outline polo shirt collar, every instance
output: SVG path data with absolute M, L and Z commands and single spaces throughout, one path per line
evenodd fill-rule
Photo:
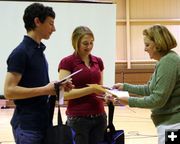
M 40 50 L 43 52 L 46 48 L 46 47 L 42 42 L 39 44 L 30 37 L 26 35 L 25 34 L 23 41 L 28 44 L 28 47 L 27 48 L 29 56 L 32 56 L 34 52 L 35 51 L 39 49 Z
M 91 54 L 89 55 L 90 59 L 90 63 L 98 63 L 98 61 L 96 57 Z M 74 53 L 73 54 L 73 55 L 75 59 L 76 62 L 78 62 L 82 63 L 83 62 L 80 57 L 80 56 Z
M 90 54 L 90 61 L 94 63 L 98 63 L 98 61 L 96 57 Z
M 30 47 L 34 48 L 38 48 L 42 49 L 43 52 L 46 48 L 46 47 L 41 41 L 39 45 L 35 40 L 34 40 L 30 37 L 26 35 L 24 37 L 24 41 L 29 42 L 27 43 L 31 43 Z

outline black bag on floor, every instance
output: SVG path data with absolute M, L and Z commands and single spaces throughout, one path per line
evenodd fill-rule
M 75 144 L 74 140 L 74 136 L 75 134 L 73 130 L 69 126 L 62 124 L 62 121 L 60 111 L 60 106 L 58 106 L 58 125 L 54 126 L 48 128 L 45 140 L 45 144 Z
M 65 124 L 63 124 L 60 110 L 60 105 L 58 105 L 58 124 L 54 126 L 49 127 L 47 130 L 46 136 L 45 138 L 45 142 L 43 143 L 48 144 L 75 144 L 74 138 L 75 134 L 75 133 L 72 129 L 72 128 Z M 55 87 L 57 95 L 59 95 L 59 86 L 57 85 L 55 85 Z
M 108 105 L 108 111 L 109 109 L 108 116 L 108 125 L 105 132 L 104 137 L 104 141 L 98 144 L 124 144 L 124 130 L 116 130 L 113 123 L 114 107 L 114 106 L 112 102 L 109 102 Z

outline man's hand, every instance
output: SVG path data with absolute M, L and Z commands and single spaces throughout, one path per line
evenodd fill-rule
M 68 92 L 74 88 L 75 87 L 72 83 L 72 79 L 70 78 L 71 79 L 67 79 L 65 82 L 61 83 L 60 88 L 61 90 L 63 87 L 64 91 Z

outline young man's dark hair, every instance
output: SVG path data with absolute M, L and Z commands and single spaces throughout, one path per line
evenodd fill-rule
M 34 3 L 30 5 L 25 9 L 25 10 L 23 18 L 26 30 L 29 31 L 35 28 L 36 27 L 34 22 L 34 18 L 37 17 L 38 17 L 41 23 L 43 23 L 48 16 L 53 18 L 54 20 L 55 18 L 55 13 L 52 8 L 53 7 L 45 6 L 42 4 L 38 3 Z

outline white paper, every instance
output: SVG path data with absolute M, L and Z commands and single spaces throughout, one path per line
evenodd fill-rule
M 81 70 L 76 71 L 73 73 L 65 77 L 61 80 L 56 83 L 62 83 L 69 79 L 70 78 L 74 75 L 78 73 L 84 69 L 79 69 Z
M 128 91 L 121 91 L 117 89 L 113 89 L 109 90 L 107 89 L 106 91 L 111 94 L 117 96 L 118 98 L 123 97 L 129 97 L 129 95 Z
M 63 87 L 60 91 L 59 89 L 59 105 L 65 104 L 64 103 L 64 89 Z

